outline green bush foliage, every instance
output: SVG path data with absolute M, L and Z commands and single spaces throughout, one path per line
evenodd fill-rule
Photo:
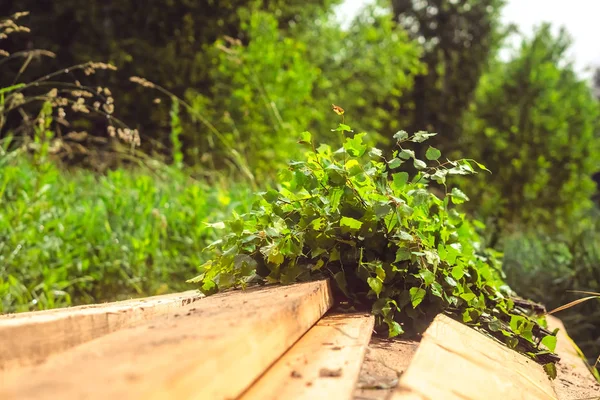
M 202 267 L 206 270 L 191 281 L 200 283 L 203 292 L 208 294 L 234 286 L 243 286 L 256 279 L 284 284 L 315 279 L 332 278 L 338 300 L 349 301 L 353 307 L 368 307 L 392 338 L 407 329 L 421 331 L 436 314 L 445 311 L 463 322 L 479 327 L 509 345 L 544 363 L 552 361 L 552 354 L 538 346 L 535 335 L 553 352 L 556 338 L 548 332 L 544 334 L 537 322 L 512 302 L 510 289 L 503 282 L 496 254 L 483 248 L 471 222 L 453 206 L 464 203 L 469 198 L 459 188 L 446 186 L 446 177 L 453 175 L 471 175 L 478 169 L 485 170 L 484 166 L 472 160 L 462 159 L 457 161 L 441 160 L 441 152 L 430 145 L 422 161 L 410 148 L 410 143 L 422 143 L 435 134 L 420 131 L 412 135 L 400 130 L 394 137 L 399 149 L 386 159 L 382 151 L 364 144 L 365 133 L 352 134 L 349 126 L 342 124 L 336 129 L 344 145 L 337 151 L 326 145 L 317 146 L 310 133 L 304 132 L 300 141 L 310 149 L 305 160 L 292 162 L 280 175 L 281 189 L 264 192 L 249 213 L 234 218 L 221 226 L 227 229 L 220 239 L 209 246 L 217 255 Z M 441 185 L 444 194 L 440 197 L 428 190 L 430 185 Z M 411 165 L 419 172 L 410 177 L 402 165 Z
M 473 190 L 478 199 L 475 212 L 496 218 L 501 229 L 520 229 L 526 226 L 566 231 L 584 217 L 592 204 L 591 198 L 597 188 L 591 176 L 600 169 L 599 106 L 586 82 L 577 76 L 565 55 L 569 45 L 568 38 L 564 32 L 555 37 L 547 24 L 537 30 L 533 38 L 524 40 L 517 54 L 507 62 L 497 62 L 489 73 L 483 77 L 464 128 L 465 132 L 462 146 L 469 149 L 476 158 L 483 160 L 493 173 L 489 179 L 481 180 Z
M 134 296 L 151 295 L 192 288 L 184 283 L 191 270 L 196 270 L 206 259 L 201 250 L 217 237 L 208 224 L 230 214 L 232 209 L 245 210 L 248 206 L 248 190 L 243 186 L 231 184 L 211 186 L 194 180 L 178 170 L 171 168 L 143 171 L 115 170 L 101 176 L 85 170 L 73 171 L 62 170 L 52 161 L 41 162 L 38 157 L 32 158 L 18 151 L 0 155 L 0 239 L 0 313 L 33 310 L 106 301 Z
M 583 291 L 600 292 L 600 211 L 596 210 L 595 214 L 588 217 L 595 222 L 595 226 L 588 227 L 575 234 L 565 235 L 551 235 L 535 232 L 513 234 L 504 239 L 504 248 L 505 252 L 503 268 L 507 276 L 507 282 L 521 295 L 545 304 L 549 310 L 561 306 L 585 295 L 572 291 Z M 597 301 L 589 301 L 563 311 L 555 315 L 565 323 L 571 336 L 593 364 L 600 351 L 600 341 L 597 334 L 600 323 L 600 309 Z
M 105 77 L 95 83 L 112 88 L 117 103 L 122 105 L 121 117 L 130 125 L 141 130 L 148 136 L 164 144 L 168 143 L 169 125 L 169 107 L 157 107 L 153 102 L 154 98 L 128 82 L 130 76 L 140 76 L 159 83 L 181 98 L 189 87 L 208 97 L 214 82 L 210 79 L 212 64 L 206 50 L 217 40 L 225 35 L 243 39 L 241 16 L 251 11 L 266 11 L 276 18 L 284 29 L 289 24 L 312 20 L 315 14 L 334 5 L 336 0 L 291 0 L 283 1 L 241 0 L 199 1 L 179 0 L 144 3 L 142 11 L 139 2 L 132 0 L 109 2 L 102 0 L 91 0 L 84 3 L 77 0 L 67 0 L 46 3 L 35 0 L 3 0 L 0 4 L 0 17 L 27 10 L 32 14 L 26 21 L 28 26 L 35 28 L 36 36 L 31 41 L 32 48 L 49 50 L 60 56 L 53 60 L 32 59 L 24 78 L 30 81 L 42 75 L 49 69 L 101 60 L 113 63 L 120 70 L 115 74 Z M 210 133 L 206 130 L 184 132 L 185 143 L 194 143 L 195 136 L 205 136 Z M 12 53 L 23 48 L 19 39 L 3 43 L 3 48 Z M 19 70 L 21 62 L 10 63 L 13 73 Z M 5 82 L 0 74 L 0 86 L 8 86 L 10 82 Z
M 294 137 L 308 126 L 321 133 L 320 140 L 329 141 L 335 137 L 325 126 L 326 119 L 321 111 L 333 104 L 342 103 L 351 114 L 361 116 L 352 122 L 362 129 L 379 132 L 398 128 L 396 120 L 385 111 L 389 102 L 397 102 L 398 97 L 411 87 L 414 75 L 425 72 L 419 61 L 420 48 L 405 33 L 394 25 L 388 13 L 371 11 L 356 20 L 345 31 L 331 13 L 323 13 L 317 21 L 286 30 L 282 29 L 273 15 L 265 12 L 255 12 L 243 17 L 241 26 L 245 42 L 229 37 L 220 38 L 207 53 L 212 63 L 210 77 L 214 84 L 207 96 L 190 87 L 186 94 L 186 99 L 193 109 L 192 116 L 201 115 L 213 125 L 220 134 L 207 136 L 206 141 L 198 140 L 188 152 L 204 149 L 195 155 L 221 165 L 228 161 L 237 165 L 231 149 L 240 154 L 254 175 L 273 178 L 274 165 L 284 165 L 289 158 L 299 155 Z M 190 130 L 202 128 L 203 123 L 197 120 Z M 383 141 L 384 136 L 378 135 L 372 141 Z M 375 19 L 378 28 L 374 27 L 370 18 Z

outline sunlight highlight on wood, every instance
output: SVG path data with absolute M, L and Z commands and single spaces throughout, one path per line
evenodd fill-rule
M 13 370 L 0 373 L 0 398 L 4 400 L 54 398 L 63 400 L 80 399 L 130 399 L 151 400 L 174 399 L 230 399 L 238 396 L 309 329 L 313 326 L 332 305 L 332 294 L 327 280 L 308 283 L 231 292 L 214 295 L 182 308 L 178 314 L 160 317 L 138 327 L 118 331 L 51 357 L 44 363 L 38 366 Z
M 498 400 L 555 400 L 557 397 L 544 370 L 540 365 L 479 332 L 440 313 L 427 330 L 408 369 L 401 378 L 399 386 L 393 396 L 393 400 L 418 399 L 437 399 L 452 400 L 475 399 Z
M 137 326 L 158 316 L 176 312 L 180 308 L 204 297 L 199 291 L 193 290 L 188 292 L 108 303 L 83 306 L 0 316 L 0 370 L 20 366 L 24 366 L 40 363 L 53 353 L 57 353 L 121 329 Z
M 323 318 L 313 327 L 242 396 L 240 400 L 314 399 L 327 397 L 333 399 L 351 399 L 354 391 L 364 357 L 374 327 L 374 316 L 366 314 L 335 314 Z

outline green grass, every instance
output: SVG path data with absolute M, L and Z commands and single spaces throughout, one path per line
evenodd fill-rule
M 222 219 L 236 209 L 243 210 L 249 206 L 249 190 L 242 185 L 210 185 L 193 180 L 177 169 L 163 166 L 160 171 L 118 169 L 101 176 L 85 170 L 67 171 L 50 162 L 38 164 L 28 157 L 13 157 L 11 161 L 6 156 L 0 159 L 0 275 L 0 313 L 17 312 L 105 301 L 136 296 L 152 295 L 194 288 L 184 281 L 198 272 L 198 267 L 206 260 L 201 250 L 215 238 L 215 232 L 206 223 Z

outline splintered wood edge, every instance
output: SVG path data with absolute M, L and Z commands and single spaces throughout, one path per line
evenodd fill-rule
M 168 314 L 203 297 L 199 291 L 193 290 L 185 292 L 109 303 L 6 315 L 0 316 L 0 370 L 39 363 L 50 355 L 124 328 L 136 326 L 157 316 Z
M 527 398 L 533 400 L 553 400 L 557 397 L 547 376 L 540 365 L 479 332 L 440 313 L 426 331 L 410 365 L 402 377 L 392 398 L 396 400 L 419 399 L 445 399 L 450 400 L 484 398 L 488 400 L 514 400 Z
M 234 399 L 242 393 L 323 316 L 334 302 L 328 280 L 293 285 L 251 289 L 244 292 L 238 291 L 211 296 L 182 308 L 177 318 L 163 316 L 143 325 L 121 330 L 49 357 L 46 362 L 37 366 L 16 369 L 0 375 L 0 397 L 4 400 L 20 400 L 37 399 L 43 392 L 67 400 L 85 398 L 89 400 L 115 398 L 160 400 L 173 399 Z
M 370 340 L 374 324 L 374 316 L 362 313 L 336 314 L 325 316 L 314 326 L 292 347 L 242 396 L 239 400 L 295 399 L 299 400 L 320 398 L 351 399 L 359 376 L 366 349 Z

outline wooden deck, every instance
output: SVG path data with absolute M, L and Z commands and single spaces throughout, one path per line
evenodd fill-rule
M 539 365 L 476 331 L 442 315 L 436 318 L 419 343 L 371 340 L 374 318 L 365 314 L 336 314 L 328 311 L 334 303 L 327 280 L 287 286 L 275 286 L 228 292 L 204 298 L 194 292 L 99 305 L 4 316 L 0 317 L 0 399 L 192 399 L 398 399 L 549 399 L 572 400 L 574 395 L 600 396 L 600 388 L 574 350 L 566 333 L 559 334 L 558 351 L 562 357 L 557 381 L 551 383 Z M 376 383 L 379 366 L 390 374 L 384 384 Z M 561 379 L 568 380 L 573 391 L 556 383 Z M 403 349 L 409 349 L 404 360 L 396 360 Z M 551 324 L 561 327 L 559 320 L 551 319 Z

